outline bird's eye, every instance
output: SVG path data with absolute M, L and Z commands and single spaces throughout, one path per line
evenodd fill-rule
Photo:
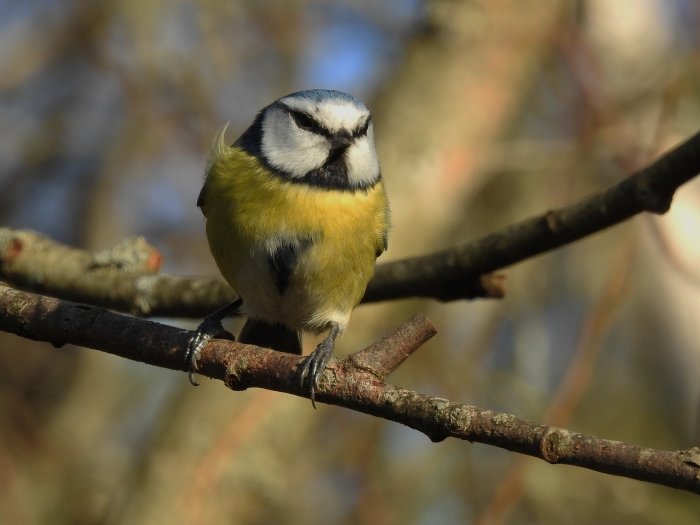
M 291 114 L 299 128 L 304 130 L 309 131 L 315 132 L 319 127 L 317 123 L 308 115 L 304 113 L 295 111 L 291 113 Z
M 371 122 L 371 117 L 368 117 L 365 121 L 365 123 L 360 127 L 354 130 L 353 135 L 356 138 L 364 136 L 367 132 L 370 124 Z

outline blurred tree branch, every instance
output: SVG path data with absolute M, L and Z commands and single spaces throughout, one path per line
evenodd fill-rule
M 481 297 L 503 297 L 504 277 L 492 272 L 570 243 L 624 221 L 642 212 L 665 213 L 670 207 L 674 192 L 700 172 L 700 132 L 665 154 L 652 164 L 609 188 L 571 205 L 556 209 L 501 229 L 484 237 L 431 254 L 377 265 L 375 277 L 368 286 L 364 303 L 411 297 L 429 297 L 445 301 Z M 119 247 L 93 255 L 60 245 L 37 234 L 0 229 L 0 278 L 21 288 L 146 316 L 199 317 L 233 300 L 236 295 L 221 279 L 152 275 L 160 266 L 160 255 L 143 241 L 130 247 L 129 257 L 141 262 L 124 265 L 124 249 Z
M 473 290 L 476 278 L 570 243 L 624 221 L 642 212 L 665 213 L 670 207 L 673 196 L 677 189 L 700 173 L 700 132 L 696 134 L 662 156 L 652 164 L 612 186 L 571 205 L 556 209 L 509 226 L 478 239 L 432 254 L 379 265 L 365 295 L 368 302 L 414 296 L 433 297 L 444 301 L 465 298 L 463 290 Z
M 318 400 L 397 422 L 424 433 L 434 442 L 451 437 L 488 444 L 542 459 L 551 463 L 562 463 L 700 493 L 700 448 L 678 451 L 656 450 L 584 435 L 560 428 L 532 423 L 509 414 L 499 413 L 428 396 L 387 384 L 384 379 L 436 332 L 425 316 L 417 315 L 377 343 L 340 361 L 332 361 L 323 375 L 317 394 Z M 56 346 L 75 344 L 165 368 L 184 370 L 184 354 L 191 332 L 162 324 L 114 313 L 104 309 L 46 297 L 0 286 L 0 329 L 34 340 L 50 342 Z M 307 393 L 300 389 L 294 368 L 299 363 L 299 357 L 231 341 L 213 340 L 206 346 L 199 360 L 201 374 L 223 381 L 230 389 L 237 390 L 258 387 L 305 397 Z
M 208 277 L 196 278 L 156 274 L 161 265 L 161 257 L 157 250 L 140 238 L 127 240 L 111 249 L 94 254 L 63 245 L 34 232 L 0 228 L 0 278 L 20 288 L 80 302 L 101 306 L 142 316 L 152 316 L 165 315 L 187 317 L 200 317 L 235 298 L 233 290 L 221 279 Z

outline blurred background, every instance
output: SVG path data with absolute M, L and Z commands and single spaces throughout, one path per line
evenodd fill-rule
M 567 203 L 614 183 L 700 128 L 700 4 L 691 0 L 497 0 L 235 1 L 213 0 L 36 1 L 2 0 L 0 7 L 0 213 L 3 226 L 34 229 L 71 245 L 102 251 L 128 236 L 143 235 L 165 255 L 164 272 L 185 275 L 216 275 L 196 201 L 209 144 L 219 126 L 230 120 L 230 142 L 247 127 L 258 109 L 288 92 L 314 87 L 333 88 L 356 94 L 373 110 L 379 152 L 394 214 L 389 250 L 380 261 L 416 255 L 478 237 L 504 225 Z M 308 400 L 261 390 L 234 393 L 212 380 L 192 389 L 185 375 L 78 348 L 59 349 L 0 333 L 0 522 L 11 524 L 128 524 L 291 523 L 425 524 L 698 523 L 700 500 L 691 494 L 566 466 L 553 466 L 492 447 L 450 440 L 436 444 L 409 428 L 323 404 L 314 412 Z M 359 307 L 339 347 L 340 356 L 364 347 L 416 312 L 425 312 L 441 332 L 389 378 L 395 385 L 599 436 L 656 448 L 683 449 L 700 442 L 700 180 L 683 187 L 665 217 L 640 216 L 609 231 L 506 270 L 508 295 L 502 300 L 464 302 L 404 301 Z M 163 319 L 191 329 L 199 320 Z

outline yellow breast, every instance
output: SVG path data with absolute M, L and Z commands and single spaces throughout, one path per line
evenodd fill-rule
M 384 250 L 388 210 L 383 183 L 379 182 L 369 190 L 352 192 L 324 189 L 287 181 L 266 171 L 257 160 L 239 149 L 220 146 L 210 165 L 201 197 L 202 210 L 207 219 L 207 235 L 212 253 L 223 276 L 242 297 L 250 315 L 286 325 L 294 329 L 322 330 L 329 321 L 335 321 L 344 327 L 354 306 L 359 302 L 372 275 L 376 254 Z M 278 239 L 310 239 L 309 246 L 301 254 L 292 272 L 289 287 L 282 293 L 275 287 L 267 260 L 269 246 Z

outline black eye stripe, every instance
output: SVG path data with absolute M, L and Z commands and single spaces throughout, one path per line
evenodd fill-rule
M 300 111 L 290 110 L 290 113 L 298 127 L 302 129 L 316 133 L 322 135 L 328 135 L 328 132 L 314 119 L 309 115 Z
M 311 116 L 304 112 L 287 108 L 289 113 L 292 117 L 299 128 L 308 131 L 330 138 L 334 135 Z M 363 125 L 352 132 L 353 139 L 354 138 L 365 136 L 372 121 L 371 116 L 368 116 Z
M 368 116 L 363 126 L 354 130 L 352 134 L 354 138 L 357 138 L 366 135 L 368 129 L 371 122 L 371 116 Z

